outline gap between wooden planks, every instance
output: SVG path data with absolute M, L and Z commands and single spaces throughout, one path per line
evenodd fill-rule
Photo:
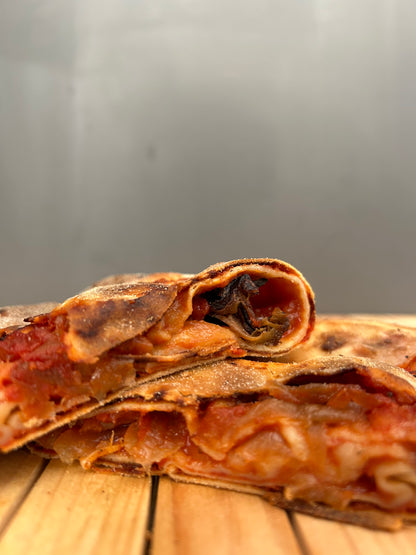
M 143 552 L 146 541 L 146 534 L 149 509 L 151 483 L 150 478 L 136 478 L 84 471 L 79 465 L 66 466 L 57 461 L 51 461 L 28 494 L 22 505 L 16 513 L 5 531 L 0 543 L 0 553 L 18 555 L 50 555 L 58 553 L 62 555 L 91 555 L 95 553 L 117 555 L 139 554 Z
M 83 471 L 79 465 L 66 466 L 57 461 L 51 461 L 39 477 L 44 464 L 42 460 L 23 451 L 1 457 L 2 471 L 2 510 L 0 522 L 5 529 L 0 542 L 0 553 L 18 555 L 51 555 L 56 553 L 86 555 L 101 554 L 124 555 L 145 553 L 147 545 L 151 554 L 190 554 L 207 555 L 211 553 L 233 555 L 237 550 L 240 555 L 252 553 L 261 545 L 262 554 L 300 555 L 297 541 L 285 512 L 266 503 L 258 497 L 195 485 L 178 484 L 164 477 L 160 480 L 153 533 L 148 545 L 147 527 L 150 503 L 150 478 L 133 478 Z

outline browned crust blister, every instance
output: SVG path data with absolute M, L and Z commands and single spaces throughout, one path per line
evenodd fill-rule
M 337 355 L 362 357 L 373 360 L 381 360 L 390 364 L 409 369 L 416 355 L 416 328 L 393 323 L 379 321 L 337 317 L 321 317 L 317 316 L 314 331 L 309 340 L 294 349 L 279 360 L 283 362 L 296 362 L 329 356 Z
M 67 301 L 54 312 L 67 314 L 68 330 L 65 341 L 69 349 L 69 356 L 74 360 L 81 360 L 85 362 L 94 362 L 101 354 L 115 346 L 137 335 L 145 332 L 160 319 L 175 299 L 177 292 L 176 284 L 164 284 L 155 282 L 145 283 L 140 282 L 134 283 L 116 284 L 95 287 Z

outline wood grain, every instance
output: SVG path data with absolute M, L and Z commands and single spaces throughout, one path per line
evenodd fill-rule
M 347 525 L 336 522 L 328 521 L 304 515 L 296 514 L 294 518 L 300 541 L 305 547 L 309 555 L 320 555 L 324 553 L 329 553 L 328 544 L 330 543 L 331 552 L 340 555 L 349 555 L 353 554 L 360 555 L 414 555 L 416 551 L 416 528 L 405 528 L 396 532 L 376 531 L 351 525 Z
M 7 530 L 0 545 L 0 554 L 27 555 L 50 555 L 58 553 L 61 555 L 88 554 L 136 555 L 143 550 L 145 540 L 150 496 L 150 480 L 82 471 L 80 466 L 66 466 L 56 461 L 52 461 L 45 470 Z
M 41 459 L 22 450 L 5 455 L 0 455 L 0 534 L 3 532 L 13 514 L 14 514 L 30 490 L 43 468 L 45 464 Z
M 262 555 L 272 554 L 279 555 L 301 553 L 288 518 L 285 512 L 270 505 L 260 498 L 247 494 L 241 494 L 215 488 L 174 482 L 164 477 L 160 482 L 157 502 L 152 555 L 210 555 L 214 553 L 218 555 L 249 555 L 257 552 L 261 546 Z

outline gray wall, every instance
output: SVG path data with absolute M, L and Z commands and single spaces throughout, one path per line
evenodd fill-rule
M 216 261 L 248 256 L 272 256 L 292 262 L 307 276 L 315 290 L 319 311 L 416 312 L 415 293 L 416 259 L 414 255 L 416 187 L 416 67 L 416 4 L 411 0 L 170 0 L 0 0 L 0 305 L 63 299 L 96 279 L 115 272 L 170 270 L 195 272 Z

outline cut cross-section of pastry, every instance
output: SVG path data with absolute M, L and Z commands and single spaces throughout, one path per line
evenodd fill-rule
M 166 474 L 175 479 L 259 494 L 278 506 L 329 518 L 377 528 L 398 529 L 404 520 L 414 520 L 416 516 L 416 379 L 403 370 L 357 358 L 333 357 L 302 364 L 284 364 L 244 360 L 219 361 L 138 386 L 133 397 L 111 403 L 74 423 L 40 438 L 31 446 L 34 451 L 48 457 L 59 456 L 66 464 L 78 459 L 85 469 L 95 469 L 133 475 Z
M 289 264 L 273 259 L 245 259 L 215 265 L 196 275 L 169 273 L 116 277 L 76 295 L 46 313 L 34 316 L 31 306 L 29 322 L 22 326 L 22 306 L 13 327 L 13 310 L 9 307 L 7 325 L 0 338 L 0 449 L 7 452 L 44 432 L 84 414 L 98 404 L 105 403 L 109 395 L 127 390 L 142 382 L 208 361 L 234 357 L 273 357 L 289 350 L 306 339 L 312 330 L 314 319 L 314 302 L 311 288 L 301 274 Z

